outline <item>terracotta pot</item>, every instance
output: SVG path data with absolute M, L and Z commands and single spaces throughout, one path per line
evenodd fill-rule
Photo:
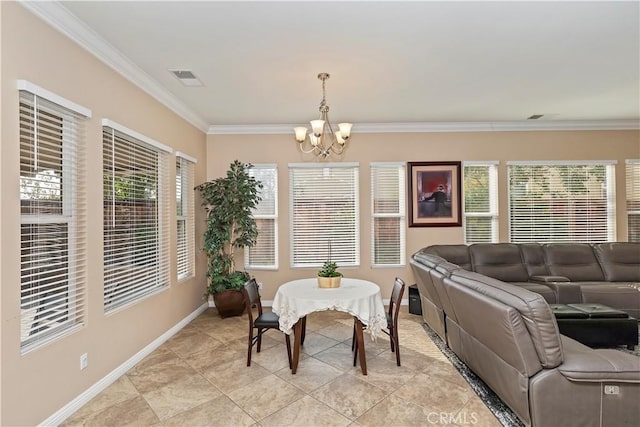
M 335 277 L 322 277 L 318 276 L 317 278 L 318 282 L 318 286 L 321 288 L 338 288 L 340 285 L 341 280 L 341 276 Z
M 245 310 L 245 307 L 242 292 L 238 290 L 227 290 L 213 294 L 214 303 L 219 314 L 222 318 L 242 315 Z

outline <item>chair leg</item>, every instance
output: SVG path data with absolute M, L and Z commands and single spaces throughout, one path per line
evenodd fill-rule
M 289 364 L 289 368 L 292 369 L 292 360 L 291 349 L 290 336 L 286 334 L 285 333 L 285 337 L 287 352 L 288 360 Z
M 353 366 L 355 367 L 357 363 L 358 352 L 358 348 L 357 341 L 358 340 L 357 335 L 355 335 L 354 336 L 352 347 L 355 346 L 354 351 L 353 362 Z M 355 334 L 355 324 L 354 326 L 354 334 Z
M 357 349 L 356 342 L 356 328 L 355 319 L 354 322 L 353 329 L 352 342 L 352 346 L 351 350 L 354 351 L 354 349 Z
M 397 366 L 401 366 L 400 358 L 399 341 L 397 325 L 395 324 L 394 323 L 393 330 L 393 340 L 395 343 L 395 350 L 396 356 Z
M 251 363 L 252 350 L 253 336 L 253 329 L 250 329 L 249 333 L 248 344 L 247 363 L 247 367 L 250 367 Z
M 301 344 L 299 344 L 303 347 L 306 334 L 306 322 L 307 318 L 305 315 L 302 319 L 302 325 L 301 340 Z
M 261 340 L 263 332 L 263 329 L 261 328 L 258 329 L 257 342 L 257 352 L 259 353 L 261 350 Z

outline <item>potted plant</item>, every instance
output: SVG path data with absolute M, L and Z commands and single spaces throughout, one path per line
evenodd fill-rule
M 337 271 L 338 267 L 336 263 L 329 260 L 324 262 L 322 267 L 317 274 L 318 286 L 321 288 L 339 288 L 342 274 Z
M 208 257 L 208 267 L 207 276 L 209 280 L 205 296 L 213 295 L 214 302 L 221 317 L 241 315 L 244 310 L 241 288 L 250 277 L 247 272 L 235 270 L 235 250 L 253 246 L 258 234 L 256 224 L 252 211 L 261 199 L 258 191 L 262 188 L 262 184 L 249 174 L 248 169 L 252 166 L 235 160 L 231 164 L 225 176 L 201 184 L 196 187 L 202 198 L 202 204 L 206 210 L 206 230 L 204 234 L 204 250 Z

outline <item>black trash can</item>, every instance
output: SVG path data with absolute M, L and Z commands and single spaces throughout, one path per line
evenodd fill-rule
M 422 311 L 420 298 L 418 289 L 416 283 L 408 287 L 409 311 L 409 313 L 417 315 L 422 315 Z

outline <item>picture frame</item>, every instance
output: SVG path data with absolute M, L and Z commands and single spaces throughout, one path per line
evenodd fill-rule
M 442 161 L 440 162 L 407 162 L 408 178 L 408 201 L 409 227 L 453 227 L 462 225 L 462 204 L 461 161 Z

